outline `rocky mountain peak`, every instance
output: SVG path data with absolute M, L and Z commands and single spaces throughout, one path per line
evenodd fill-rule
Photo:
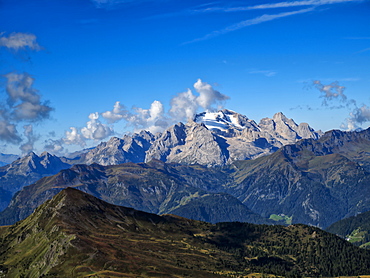
M 56 156 L 46 152 L 43 153 L 39 156 L 33 152 L 30 152 L 29 154 L 21 158 L 20 158 L 8 165 L 3 167 L 6 168 L 7 174 L 25 176 L 30 173 L 41 174 L 41 175 L 46 174 L 53 174 L 59 171 L 59 170 L 69 168 L 70 166 L 69 164 L 62 162 L 60 158 Z
M 308 124 L 297 125 L 293 120 L 288 118 L 281 112 L 277 113 L 271 118 L 263 118 L 259 124 L 243 115 L 231 110 L 225 109 L 217 111 L 206 111 L 195 116 L 185 124 L 180 122 L 171 126 L 161 133 L 154 135 L 148 131 L 143 131 L 139 133 L 127 134 L 122 138 L 113 137 L 107 142 L 102 143 L 82 156 L 78 163 L 109 165 L 131 162 L 147 162 L 155 159 L 167 162 L 190 163 L 198 163 L 209 166 L 214 165 L 223 165 L 236 160 L 253 159 L 273 152 L 284 145 L 293 143 L 303 138 L 319 138 L 322 133 L 314 131 Z
M 82 155 L 81 159 L 77 162 L 88 164 L 96 163 L 102 165 L 114 165 L 123 163 L 128 162 L 133 162 L 135 163 L 144 162 L 146 152 L 150 147 L 156 138 L 157 137 L 148 131 L 142 131 L 139 133 L 135 133 L 131 135 L 125 135 L 122 139 L 117 137 L 112 137 L 109 141 L 100 143 L 97 147 Z
M 285 121 L 289 120 L 282 112 L 278 112 L 273 115 L 273 120 L 276 121 L 281 121 L 285 122 Z

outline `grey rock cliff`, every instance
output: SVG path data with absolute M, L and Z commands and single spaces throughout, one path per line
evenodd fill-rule
M 121 139 L 116 137 L 112 137 L 109 141 L 101 143 L 97 147 L 82 155 L 82 157 L 78 163 L 91 164 L 96 163 L 102 165 L 115 165 L 128 162 L 132 162 L 136 163 L 145 161 L 146 152 L 154 141 L 155 137 L 154 135 L 147 131 L 141 131 L 140 133 L 136 133 L 131 136 L 126 135 Z
M 136 133 L 130 136 L 126 135 L 121 139 L 114 137 L 107 142 L 102 143 L 82 156 L 78 162 L 88 164 L 97 163 L 103 165 L 114 165 L 127 162 L 148 162 L 155 159 L 167 162 L 173 162 L 187 164 L 200 164 L 209 166 L 224 165 L 236 160 L 248 160 L 272 153 L 284 145 L 292 144 L 303 138 L 310 138 L 317 139 L 322 135 L 321 131 L 316 132 L 306 122 L 298 125 L 292 120 L 280 113 L 275 114 L 272 119 L 264 117 L 259 124 L 243 115 L 229 110 L 224 109 L 216 112 L 204 112 L 197 115 L 187 123 L 179 123 L 170 127 L 162 133 L 154 135 L 147 131 Z

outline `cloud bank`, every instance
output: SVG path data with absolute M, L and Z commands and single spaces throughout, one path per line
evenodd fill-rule
M 161 132 L 171 125 L 180 121 L 185 122 L 193 118 L 198 111 L 221 109 L 226 100 L 230 98 L 216 90 L 209 84 L 199 79 L 193 86 L 196 93 L 189 89 L 174 96 L 170 101 L 170 109 L 166 112 L 163 104 L 159 100 L 154 100 L 148 109 L 137 107 L 127 108 L 118 101 L 114 105 L 112 110 L 107 111 L 100 113 L 96 112 L 89 114 L 89 120 L 84 127 L 80 128 L 72 127 L 65 133 L 65 137 L 59 140 L 53 140 L 52 143 L 62 149 L 62 144 L 86 146 L 86 142 L 89 140 L 99 141 L 109 137 L 116 133 L 114 130 L 114 124 L 123 121 L 128 129 L 138 132 L 142 130 L 147 130 L 153 133 Z M 107 124 L 100 122 L 100 118 L 104 119 Z M 51 144 L 47 144 L 48 148 L 51 149 Z
M 12 33 L 8 36 L 4 36 L 5 32 L 1 33 L 0 34 L 0 47 L 5 47 L 16 51 L 27 48 L 37 51 L 42 50 L 42 47 L 37 43 L 36 39 L 37 39 L 35 35 L 34 34 L 26 33 Z
M 352 109 L 353 110 L 349 113 L 349 117 L 345 119 L 345 121 L 340 127 L 344 129 L 351 130 L 355 130 L 361 127 L 365 123 L 370 121 L 370 107 L 365 104 L 363 104 L 359 107 L 356 100 L 352 99 L 348 99 L 347 95 L 344 94 L 345 87 L 338 84 L 338 82 L 333 82 L 327 85 L 322 84 L 319 80 L 313 81 L 313 85 L 322 93 L 320 97 L 323 98 L 322 105 L 331 109 L 346 108 Z M 343 105 L 337 106 L 333 106 L 333 102 L 337 100 Z
M 33 134 L 33 128 L 32 124 L 38 123 L 50 117 L 50 114 L 53 109 L 47 101 L 42 101 L 41 96 L 37 90 L 33 87 L 34 79 L 27 73 L 21 73 L 21 74 L 13 72 L 5 75 L 6 83 L 5 91 L 7 96 L 6 100 L 1 104 L 0 113 L 0 140 L 6 143 L 17 144 L 21 143 L 23 140 L 22 136 L 18 133 L 18 126 L 21 125 L 25 128 L 24 135 L 28 142 L 20 146 L 20 150 L 24 153 L 33 150 L 33 146 L 35 142 L 39 137 Z

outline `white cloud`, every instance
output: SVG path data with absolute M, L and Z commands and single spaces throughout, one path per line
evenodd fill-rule
M 112 111 L 107 111 L 100 114 L 110 123 L 115 123 L 121 120 L 124 120 L 128 126 L 132 127 L 136 131 L 145 129 L 155 133 L 163 130 L 168 124 L 165 116 L 163 104 L 159 101 L 155 100 L 151 105 L 150 109 L 146 109 L 135 107 L 130 111 L 125 108 L 119 101 L 116 102 Z
M 31 121 L 39 121 L 50 117 L 50 112 L 54 109 L 49 106 L 47 102 L 41 102 L 41 96 L 39 95 L 37 90 L 33 88 L 34 79 L 27 73 L 20 74 L 14 73 L 10 73 L 4 76 L 8 79 L 7 80 L 6 91 L 8 95 L 8 100 L 7 100 L 12 118 L 16 121 L 20 121 L 24 120 Z
M 49 139 L 45 141 L 44 149 L 48 152 L 54 154 L 59 155 L 63 155 L 64 148 L 63 145 L 63 140 L 57 140 Z
M 113 124 L 122 121 L 126 123 L 126 127 L 136 132 L 143 130 L 147 130 L 153 133 L 161 132 L 171 125 L 180 121 L 186 121 L 193 118 L 196 113 L 200 110 L 210 110 L 222 108 L 223 103 L 230 98 L 216 90 L 209 84 L 198 79 L 194 86 L 197 95 L 193 93 L 190 89 L 184 92 L 178 94 L 171 99 L 169 111 L 166 114 L 164 106 L 160 101 L 156 100 L 151 103 L 150 108 L 146 109 L 138 107 L 134 107 L 128 111 L 118 100 L 114 105 L 112 110 L 101 113 L 96 112 L 89 115 L 89 120 L 84 128 L 79 129 L 75 127 L 70 127 L 71 131 L 67 131 L 65 137 L 61 140 L 53 140 L 53 142 L 64 144 L 73 144 L 85 147 L 87 140 L 102 140 L 115 133 L 113 129 Z M 99 121 L 100 116 L 112 126 L 109 126 Z
M 104 139 L 113 134 L 113 133 L 112 129 L 108 126 L 104 124 L 103 124 L 98 120 L 99 116 L 98 112 L 94 112 L 96 113 L 91 113 L 89 116 L 90 121 L 88 121 L 86 127 L 82 128 L 81 131 L 82 136 L 87 139 L 96 140 L 100 140 Z
M 327 5 L 343 3 L 348 2 L 359 2 L 363 0 L 307 0 L 305 1 L 294 1 L 290 2 L 286 1 L 287 2 L 281 2 L 270 4 L 264 4 L 246 7 L 232 8 L 228 10 L 230 11 L 240 11 L 247 10 L 264 9 L 285 8 L 304 6 L 316 6 Z
M 38 51 L 42 49 L 42 47 L 37 43 L 36 39 L 37 39 L 35 35 L 34 34 L 24 33 L 11 33 L 8 37 L 4 36 L 4 32 L 0 34 L 0 46 L 1 46 L 18 51 L 18 50 L 28 48 L 32 50 Z
M 119 101 L 117 101 L 114 105 L 113 110 L 111 111 L 107 111 L 102 113 L 102 117 L 106 119 L 109 123 L 115 123 L 125 118 L 129 113 L 127 109 L 123 106 L 121 105 Z
M 76 127 L 70 127 L 70 130 L 72 131 L 66 131 L 65 134 L 65 138 L 62 139 L 63 143 L 69 145 L 79 145 L 83 147 L 87 144 L 86 143 Z
M 347 102 L 347 97 L 344 93 L 345 88 L 344 86 L 340 86 L 337 81 L 327 85 L 322 84 L 319 80 L 318 80 L 313 81 L 314 86 L 323 94 L 319 97 L 323 98 L 323 102 L 321 103 L 325 106 L 328 106 L 330 101 L 337 99 L 342 102 Z M 353 100 L 349 100 L 347 104 L 353 103 L 355 101 Z
M 130 126 L 134 127 L 135 131 L 144 130 L 142 129 L 148 130 L 154 133 L 163 131 L 169 124 L 164 113 L 164 109 L 163 105 L 160 101 L 154 100 L 149 109 L 138 108 L 136 107 L 133 109 L 134 111 L 126 120 Z
M 197 102 L 197 98 L 192 92 L 189 88 L 186 92 L 179 93 L 179 94 L 171 99 L 171 108 L 169 112 L 171 118 L 175 120 L 176 121 L 181 121 L 185 119 L 187 120 L 193 118 L 196 113 L 198 109 L 199 106 Z
M 16 125 L 11 123 L 7 120 L 3 120 L 5 119 L 1 120 L 0 119 L 0 140 L 3 141 L 14 144 L 17 144 L 22 141 L 22 140 L 17 131 Z
M 203 9 L 193 10 L 192 13 L 202 13 L 223 12 L 227 13 L 230 12 L 240 12 L 254 10 L 270 9 L 285 8 L 290 8 L 306 6 L 315 6 L 330 5 L 351 2 L 362 2 L 365 0 L 304 0 L 302 1 L 287 1 L 274 3 L 270 3 L 251 6 L 227 7 L 211 7 Z
M 339 85 L 337 81 L 331 83 L 327 85 L 322 84 L 321 81 L 315 80 L 313 82 L 314 86 L 323 94 L 319 97 L 324 98 L 322 105 L 324 106 L 328 106 L 333 103 L 334 100 L 338 100 L 344 104 L 339 106 L 333 106 L 329 107 L 330 109 L 343 108 L 348 107 L 346 108 L 354 109 L 349 113 L 349 117 L 345 121 L 340 127 L 349 130 L 354 130 L 358 128 L 363 124 L 370 121 L 370 107 L 364 104 L 359 108 L 355 99 L 348 99 L 344 93 L 345 87 Z
M 291 8 L 309 6 L 308 8 L 303 9 L 296 11 L 283 12 L 278 14 L 265 14 L 255 18 L 242 21 L 238 23 L 229 26 L 223 29 L 214 31 L 208 34 L 203 37 L 195 39 L 191 41 L 182 44 L 187 44 L 205 40 L 209 39 L 250 26 L 273 20 L 294 15 L 305 13 L 312 11 L 317 7 L 325 5 L 331 5 L 344 3 L 357 2 L 362 2 L 366 0 L 303 0 L 301 1 L 288 1 L 273 3 L 269 3 L 257 5 L 249 6 L 229 7 L 210 7 L 202 9 L 189 10 L 186 12 L 178 13 L 174 13 L 171 15 L 176 16 L 180 14 L 198 14 L 218 12 L 220 13 L 239 12 L 255 10 L 259 10 L 283 8 Z M 369 49 L 365 49 L 359 52 L 367 51 Z
M 370 107 L 364 104 L 360 107 L 356 107 L 350 114 L 350 117 L 346 119 L 346 123 L 341 125 L 341 127 L 346 129 L 349 130 L 354 130 L 358 128 L 362 125 L 367 122 L 370 122 Z
M 196 98 L 197 102 L 202 108 L 210 110 L 210 109 L 214 109 L 213 105 L 221 103 L 230 98 L 227 96 L 222 94 L 218 91 L 214 90 L 212 86 L 205 82 L 202 82 L 199 78 L 198 80 L 194 85 L 195 90 L 199 93 L 199 97 Z
M 20 74 L 14 73 L 10 73 L 3 76 L 6 78 L 6 85 L 5 92 L 7 96 L 6 102 L 0 104 L 0 141 L 20 145 L 20 149 L 23 153 L 27 153 L 33 150 L 35 142 L 39 139 L 39 136 L 33 134 L 33 127 L 30 123 L 38 123 L 50 117 L 50 114 L 53 108 L 49 106 L 48 102 L 42 101 L 39 92 L 33 88 L 34 79 L 27 73 Z M 24 130 L 23 136 L 18 133 L 19 124 L 23 126 Z M 24 139 L 28 141 L 21 144 Z

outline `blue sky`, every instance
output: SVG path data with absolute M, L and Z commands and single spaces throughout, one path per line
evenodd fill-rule
M 39 152 L 46 150 L 59 154 L 95 145 L 114 136 L 145 129 L 157 132 L 178 121 L 185 122 L 194 113 L 209 109 L 227 108 L 239 112 L 258 122 L 265 117 L 271 117 L 278 111 L 298 122 L 308 122 L 313 128 L 323 130 L 365 128 L 370 124 L 370 1 L 360 0 L 244 1 L 116 0 L 0 0 L 0 152 L 22 154 L 32 150 Z

